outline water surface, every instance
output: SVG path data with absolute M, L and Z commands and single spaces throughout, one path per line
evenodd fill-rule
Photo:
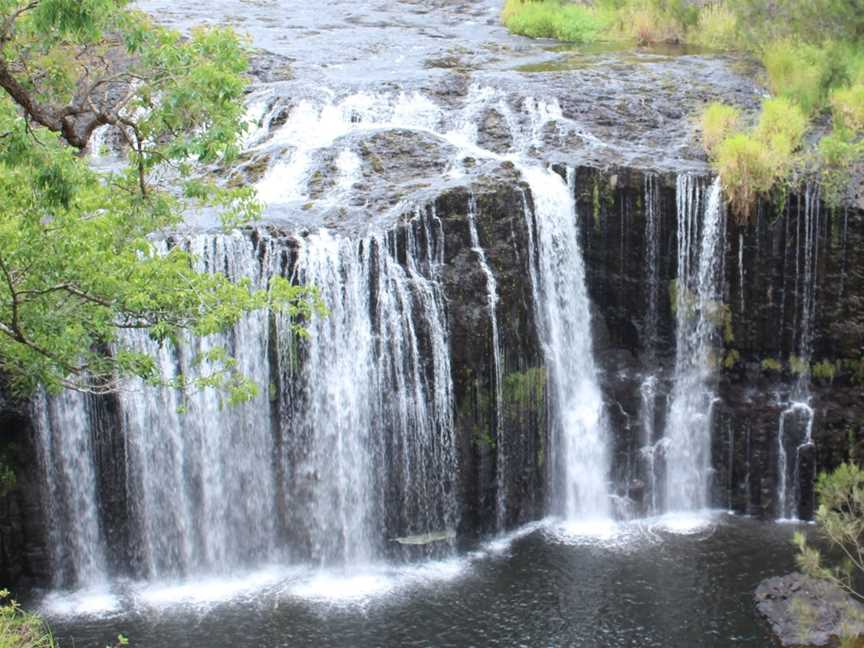
M 120 631 L 128 636 L 136 648 L 176 647 L 297 646 L 341 647 L 456 646 L 700 647 L 773 646 L 770 630 L 756 615 L 751 593 L 762 578 L 791 571 L 795 563 L 790 538 L 796 526 L 766 523 L 723 515 L 706 522 L 689 518 L 660 518 L 617 527 L 562 528 L 551 522 L 539 523 L 450 559 L 332 572 L 313 572 L 306 568 L 275 567 L 236 578 L 170 585 L 125 585 L 114 584 L 115 592 L 76 599 L 60 596 L 45 603 L 62 645 L 105 645 Z M 79 612 L 89 604 L 90 615 Z

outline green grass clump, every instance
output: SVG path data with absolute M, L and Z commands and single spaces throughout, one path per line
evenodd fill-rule
M 856 132 L 864 131 L 864 82 L 839 89 L 833 92 L 830 99 L 835 125 Z
M 800 108 L 784 97 L 777 97 L 763 102 L 762 109 L 754 134 L 763 143 L 774 152 L 774 156 L 780 163 L 784 159 L 789 158 L 800 145 L 808 126 L 807 118 Z
M 742 222 L 749 220 L 759 195 L 766 193 L 772 189 L 777 178 L 777 165 L 763 143 L 749 134 L 739 133 L 726 138 L 717 146 L 714 158 L 714 165 L 722 180 L 725 193 L 733 210 Z
M 556 0 L 507 0 L 502 15 L 503 22 L 511 32 L 534 38 L 552 38 L 567 42 L 586 43 L 594 41 L 609 27 L 610 21 L 604 11 L 583 5 L 563 4 Z
M 811 114 L 823 106 L 825 101 L 832 74 L 832 66 L 827 50 L 816 46 L 797 43 L 791 40 L 783 39 L 771 43 L 766 47 L 763 56 L 763 61 L 768 77 L 768 84 L 773 94 L 785 97 L 797 103 L 807 115 Z
M 36 616 L 23 610 L 14 600 L 9 599 L 9 592 L 5 590 L 0 590 L 0 641 L 0 648 L 55 648 L 56 645 L 52 635 L 43 622 Z
M 738 47 L 740 43 L 740 35 L 738 16 L 725 2 L 716 2 L 703 7 L 698 16 L 698 23 L 692 34 L 691 42 L 710 48 L 726 50 Z
M 704 147 L 709 153 L 713 151 L 717 145 L 733 132 L 737 130 L 740 118 L 740 111 L 735 107 L 717 102 L 712 102 L 703 110 L 699 122 Z
M 661 43 L 682 43 L 686 41 L 688 30 L 697 25 L 699 13 L 697 8 L 682 0 L 599 0 L 598 4 L 606 9 L 613 18 L 610 22 L 611 28 L 616 37 L 642 45 Z
M 777 372 L 782 371 L 783 366 L 781 362 L 776 359 L 772 358 L 767 358 L 762 360 L 761 365 L 762 369 L 766 371 L 772 371 Z
M 725 192 L 733 211 L 742 223 L 749 221 L 759 196 L 769 193 L 782 179 L 788 176 L 796 160 L 796 152 L 801 144 L 808 122 L 800 108 L 787 99 L 779 97 L 764 101 L 758 124 L 748 133 L 731 133 L 715 143 L 710 137 L 720 137 L 721 116 L 730 114 L 711 105 L 703 115 L 703 124 L 706 120 L 715 129 L 708 138 L 713 146 L 709 149 L 714 167 L 722 179 Z
M 836 375 L 836 366 L 831 362 L 827 360 L 824 360 L 813 365 L 812 372 L 813 377 L 819 379 L 829 381 L 833 381 Z

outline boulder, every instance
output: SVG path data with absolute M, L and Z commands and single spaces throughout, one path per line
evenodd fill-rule
M 864 606 L 839 587 L 827 581 L 815 579 L 796 572 L 785 576 L 769 578 L 761 582 L 754 593 L 758 611 L 770 624 L 775 634 L 783 646 L 827 646 L 836 644 L 842 638 L 864 636 Z

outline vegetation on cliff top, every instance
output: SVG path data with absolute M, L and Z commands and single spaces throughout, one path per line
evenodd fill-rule
M 251 189 L 227 189 L 209 178 L 207 169 L 228 166 L 239 152 L 248 53 L 242 40 L 229 29 L 197 29 L 188 37 L 152 24 L 146 16 L 129 8 L 129 0 L 0 0 L 0 95 L 0 193 L 3 197 L 3 216 L 0 220 L 0 367 L 18 391 L 27 393 L 39 385 L 101 391 L 116 389 L 125 376 L 138 376 L 155 383 L 160 380 L 153 359 L 124 344 L 123 330 L 142 329 L 161 344 L 175 340 L 186 331 L 202 336 L 228 328 L 249 310 L 268 306 L 302 316 L 311 312 L 306 292 L 277 279 L 265 290 L 254 290 L 247 281 L 231 282 L 224 275 L 196 272 L 191 254 L 177 247 L 161 255 L 152 244 L 153 235 L 179 225 L 185 210 L 204 207 L 217 210 L 225 222 L 232 225 L 257 215 L 259 206 Z M 97 127 L 112 125 L 123 139 L 127 163 L 111 173 L 94 170 L 83 155 Z M 227 353 L 218 351 L 206 359 L 214 369 L 200 384 L 227 389 L 232 400 L 246 399 L 258 389 L 239 374 Z
M 732 209 L 741 220 L 748 220 L 759 197 L 784 188 L 795 171 L 819 170 L 827 199 L 840 198 L 848 185 L 853 165 L 864 157 L 864 16 L 859 3 L 842 0 L 718 0 L 701 5 L 683 0 L 597 0 L 592 3 L 566 3 L 555 0 L 507 0 L 502 18 L 511 31 L 535 37 L 542 36 L 582 42 L 601 39 L 640 44 L 663 42 L 685 43 L 749 53 L 762 60 L 765 84 L 774 97 L 763 103 L 763 113 L 754 127 L 748 127 L 734 106 L 708 105 L 698 120 L 705 148 L 716 171 L 721 175 Z M 803 147 L 802 115 L 806 124 L 819 123 L 821 136 L 814 147 Z M 762 124 L 774 120 L 774 132 L 767 132 Z M 573 25 L 603 25 L 592 29 L 575 29 Z

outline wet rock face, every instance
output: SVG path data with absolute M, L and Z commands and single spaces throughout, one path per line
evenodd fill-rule
M 33 438 L 34 433 L 27 406 L 0 395 L 0 452 L 4 468 L 9 468 L 14 474 L 14 481 L 3 484 L 3 492 L 0 496 L 0 581 L 6 586 L 18 584 L 23 587 L 47 583 L 51 577 L 46 523 L 42 513 L 42 485 L 37 468 L 39 462 Z
M 528 262 L 528 234 L 524 211 L 525 194 L 511 168 L 501 170 L 506 183 L 489 182 L 443 195 L 435 203 L 445 231 L 445 266 L 443 278 L 451 347 L 457 434 L 461 455 L 461 480 L 463 492 L 463 530 L 471 533 L 494 530 L 497 498 L 502 495 L 507 501 L 507 527 L 538 517 L 543 511 L 545 447 L 545 373 L 536 330 Z M 502 402 L 496 404 L 496 393 L 492 322 L 488 299 L 488 282 L 477 253 L 472 249 L 467 215 L 471 200 L 475 205 L 475 220 L 479 242 L 497 284 L 498 301 L 495 313 L 499 332 L 502 383 L 501 390 Z M 506 454 L 508 477 L 500 494 L 497 478 L 502 451 Z M 496 418 L 497 407 L 501 407 L 500 419 Z
M 800 356 L 809 353 L 813 447 L 801 451 L 797 507 L 800 517 L 810 517 L 814 508 L 812 485 L 814 476 L 852 458 L 864 456 L 864 385 L 861 359 L 864 355 L 864 213 L 853 209 L 816 208 L 818 194 L 792 195 L 781 208 L 764 205 L 753 223 L 743 224 L 727 218 L 724 248 L 722 348 L 717 351 L 720 363 L 713 421 L 712 457 L 714 472 L 711 494 L 713 505 L 766 518 L 776 517 L 780 419 L 807 364 Z M 654 175 L 656 262 L 652 271 L 649 256 L 646 174 L 632 169 L 612 167 L 606 169 L 578 168 L 576 174 L 576 195 L 589 291 L 595 313 L 594 344 L 614 436 L 613 480 L 619 493 L 633 496 L 646 479 L 644 462 L 639 457 L 640 426 L 644 423 L 640 387 L 648 374 L 657 376 L 657 430 L 661 429 L 675 361 L 675 318 L 670 291 L 676 277 L 677 231 L 674 176 Z M 804 424 L 790 420 L 786 430 L 792 441 L 803 442 Z M 649 321 L 649 298 L 653 291 L 656 303 L 656 322 Z M 814 300 L 809 316 L 804 309 L 809 295 Z M 812 273 L 804 271 L 808 258 Z
M 782 646 L 822 646 L 835 645 L 842 637 L 854 637 L 864 634 L 864 606 L 839 588 L 828 582 L 814 579 L 799 573 L 795 573 L 784 576 L 766 579 L 757 587 L 754 597 L 758 611 L 770 624 Z

